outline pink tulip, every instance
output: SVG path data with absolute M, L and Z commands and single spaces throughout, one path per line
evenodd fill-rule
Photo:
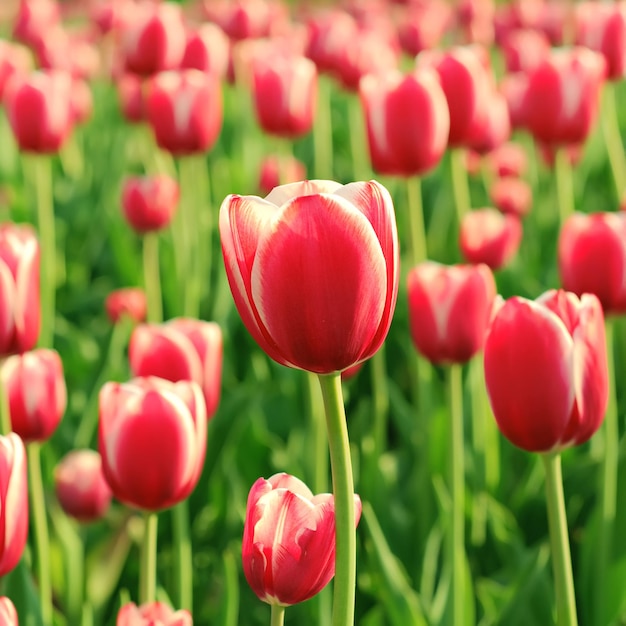
M 147 313 L 147 302 L 144 290 L 140 288 L 123 288 L 111 292 L 107 297 L 105 303 L 105 307 L 109 320 L 114 324 L 118 323 L 126 316 L 136 322 L 141 322 L 145 321 Z
M 166 175 L 136 178 L 128 178 L 124 183 L 122 193 L 122 207 L 124 215 L 131 227 L 139 233 L 144 233 L 161 230 L 169 226 L 177 209 L 180 195 L 179 187 L 176 180 Z
M 296 182 L 306 178 L 306 165 L 294 157 L 286 158 L 275 156 L 268 156 L 262 162 L 259 177 L 259 188 L 262 193 L 266 195 L 270 193 L 273 189 L 281 184 Z
M 0 40 L 0 102 L 4 97 L 4 93 L 6 85 L 14 74 L 23 75 L 31 74 L 33 63 L 30 53 L 26 47 L 3 40 Z
M 340 371 L 370 357 L 378 350 L 388 331 L 396 302 L 399 274 L 398 241 L 392 201 L 386 189 L 374 181 L 352 183 L 344 186 L 331 181 L 306 181 L 277 187 L 264 199 L 254 196 L 229 195 L 223 202 L 220 211 L 220 232 L 227 275 L 236 306 L 249 332 L 268 355 L 281 364 L 319 373 Z M 306 311 L 306 315 L 294 315 L 293 311 Z
M 492 174 L 497 177 L 520 177 L 525 174 L 528 167 L 528 158 L 525 150 L 520 144 L 508 141 L 486 155 L 486 163 L 487 167 Z
M 499 88 L 507 103 L 511 125 L 513 129 L 522 129 L 526 128 L 527 113 L 526 100 L 526 95 L 529 80 L 527 74 L 519 72 L 517 73 L 505 75 L 500 84 Z
M 469 147 L 478 152 L 484 154 L 494 150 L 505 143 L 509 139 L 511 132 L 511 122 L 506 98 L 494 88 L 488 100 L 488 104 L 482 118 L 478 119 L 476 124 L 475 124 L 468 140 Z
M 143 89 L 143 82 L 142 78 L 133 74 L 123 74 L 116 82 L 119 103 L 121 111 L 125 119 L 131 123 L 137 123 L 143 121 L 146 115 L 145 111 Z
M 335 520 L 334 499 L 331 494 L 321 494 L 314 496 L 305 484 L 295 477 L 282 473 L 268 479 L 260 478 L 253 485 L 248 496 L 242 548 L 242 557 L 244 573 L 250 586 L 257 596 L 264 602 L 286 606 L 305 601 L 323 589 L 334 575 L 335 565 Z M 361 500 L 355 495 L 355 515 L 357 525 L 361 514 Z
M 533 200 L 532 195 L 532 189 L 528 183 L 524 180 L 512 177 L 502 177 L 493 182 L 489 190 L 489 195 L 494 206 L 503 213 L 523 217 L 527 215 L 531 209 Z
M 585 294 L 579 299 L 576 295 L 563 291 L 548 291 L 535 301 L 517 297 L 510 299 L 500 308 L 492 322 L 485 344 L 485 379 L 494 415 L 502 434 L 519 448 L 534 452 L 553 452 L 586 442 L 602 424 L 608 400 L 608 374 L 604 322 L 601 305 L 595 295 Z
M 187 610 L 182 610 L 174 612 L 170 607 L 160 602 L 153 602 L 142 605 L 138 607 L 133 603 L 126 604 L 120 610 L 117 617 L 116 626 L 192 626 L 193 622 L 191 614 Z
M 60 8 L 56 0 L 20 0 L 18 7 L 18 11 L 13 26 L 13 34 L 14 38 L 23 43 L 29 45 L 43 33 L 50 28 L 60 23 Z
M 237 41 L 248 39 L 265 37 L 269 35 L 273 16 L 270 4 L 264 0 L 233 0 L 229 2 L 211 2 L 205 4 L 209 19 L 219 25 L 232 40 Z
M 0 597 L 0 624 L 3 626 L 19 626 L 18 617 L 16 609 L 11 600 L 7 597 Z
M 196 29 L 188 33 L 184 55 L 181 64 L 181 69 L 195 69 L 212 74 L 222 80 L 226 75 L 228 68 L 230 52 L 230 43 L 228 38 L 222 30 L 214 23 L 204 23 Z
M 441 40 L 446 30 L 450 25 L 452 14 L 449 4 L 441 0 L 434 0 L 424 3 L 408 4 L 400 14 L 398 22 L 398 35 L 401 46 L 406 53 L 414 56 L 424 50 L 435 48 Z
M 537 67 L 547 58 L 550 53 L 550 42 L 544 34 L 536 30 L 530 29 L 512 31 L 502 41 L 501 46 L 507 72 L 528 72 L 533 70 Z

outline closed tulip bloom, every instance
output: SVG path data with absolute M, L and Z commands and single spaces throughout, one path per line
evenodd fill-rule
M 218 324 L 189 318 L 176 318 L 162 324 L 144 324 L 136 327 L 132 334 L 129 347 L 129 357 L 131 369 L 134 376 L 155 376 L 175 382 L 182 380 L 191 380 L 196 382 L 202 390 L 205 399 L 208 419 L 212 418 L 218 407 L 221 391 L 221 381 L 223 354 L 222 333 Z
M 30 226 L 5 223 L 0 225 L 0 356 L 24 352 L 33 348 L 37 342 L 40 328 L 39 255 L 39 245 L 34 231 Z
M 211 150 L 218 137 L 222 124 L 222 98 L 220 82 L 215 76 L 191 69 L 178 72 L 167 72 L 157 75 L 149 83 L 146 101 L 148 120 L 153 129 L 159 146 L 175 155 L 197 154 Z
M 243 570 L 248 583 L 259 599 L 270 604 L 288 606 L 308 600 L 324 588 L 335 574 L 335 520 L 334 499 L 331 494 L 314 495 L 303 482 L 292 476 L 282 473 L 268 479 L 260 478 L 253 485 L 248 495 L 242 547 Z M 361 512 L 361 503 L 359 497 L 355 495 L 355 517 L 358 524 Z
M 440 0 L 434 0 L 426 3 L 410 4 L 403 8 L 398 21 L 398 38 L 403 50 L 408 54 L 414 56 L 427 49 L 431 49 L 437 46 L 441 40 L 446 29 L 450 26 L 452 14 L 450 7 L 447 3 Z
M 373 169 L 376 173 L 402 176 L 421 175 L 431 170 L 439 163 L 447 146 L 450 120 L 447 102 L 436 72 L 430 68 L 422 68 L 404 76 L 397 70 L 378 75 L 368 75 L 360 81 L 360 95 L 365 115 L 370 155 Z
M 194 69 L 213 74 L 221 79 L 225 78 L 227 73 L 230 53 L 230 43 L 228 37 L 216 24 L 206 23 L 188 33 L 184 55 L 181 64 L 181 69 Z
M 519 72 L 512 74 L 508 74 L 504 76 L 499 86 L 500 91 L 506 100 L 509 113 L 509 118 L 513 129 L 522 129 L 526 128 L 527 113 L 526 100 L 526 92 L 528 88 L 528 74 Z
M 137 606 L 133 603 L 129 603 L 123 606 L 120 610 L 117 617 L 116 626 L 192 626 L 193 622 L 191 614 L 186 610 L 175 611 L 168 606 L 160 602 L 153 602 Z
M 158 175 L 150 177 L 136 177 L 127 179 L 124 184 L 122 192 L 122 207 L 124 215 L 131 227 L 139 233 L 144 233 L 160 230 L 169 226 L 177 209 L 180 193 L 178 184 L 176 180 L 166 175 Z
M 343 10 L 335 9 L 314 16 L 307 21 L 307 33 L 306 56 L 316 64 L 319 72 L 332 73 L 335 69 L 340 52 L 346 41 L 351 41 L 349 34 L 356 32 L 356 24 L 353 17 Z
M 511 214 L 521 218 L 527 215 L 531 209 L 532 205 L 532 188 L 525 180 L 512 177 L 502 177 L 493 182 L 489 190 L 489 195 L 494 206 L 503 213 L 507 214 Z
M 28 510 L 28 495 L 26 454 L 23 441 L 15 432 L 5 436 L 0 436 L 0 493 L 0 576 L 4 576 L 14 569 L 20 560 L 27 540 L 29 519 Z
M 341 371 L 374 355 L 386 337 L 396 303 L 399 274 L 399 254 L 397 233 L 392 201 L 388 191 L 375 181 L 353 183 L 343 186 L 333 181 L 306 181 L 277 187 L 264 199 L 254 196 L 229 195 L 223 202 L 220 211 L 220 234 L 227 275 L 236 306 L 249 332 L 268 355 L 281 364 L 318 373 Z M 294 315 L 294 311 L 307 313 Z
M 102 518 L 108 509 L 112 498 L 112 492 L 104 477 L 100 455 L 96 451 L 85 449 L 80 450 L 73 450 L 64 456 L 54 470 L 55 492 L 60 505 L 65 513 L 83 523 L 92 522 Z
M 18 617 L 16 609 L 11 600 L 7 597 L 0 597 L 0 623 L 3 626 L 19 626 Z
M 235 0 L 228 2 L 217 2 L 205 3 L 205 8 L 210 20 L 218 24 L 233 41 L 238 41 L 247 39 L 267 37 L 270 33 L 272 14 L 272 9 L 269 3 L 264 0 Z
M 593 293 L 598 297 L 606 314 L 626 312 L 626 213 L 605 213 L 585 214 L 575 213 L 564 224 L 559 237 L 558 254 L 561 281 L 564 288 L 580 296 L 584 293 Z
M 99 447 L 105 477 L 115 497 L 125 504 L 149 511 L 156 511 L 173 506 L 189 496 L 198 481 L 205 458 L 207 427 L 205 404 L 200 387 L 195 382 L 185 381 L 174 383 L 154 377 L 132 379 L 129 383 L 106 383 L 100 392 Z
M 543 62 L 550 52 L 550 43 L 547 37 L 539 31 L 532 29 L 511 31 L 503 40 L 501 46 L 507 72 L 527 72 L 534 69 Z
M 499 427 L 504 436 L 517 446 L 531 452 L 555 451 L 586 442 L 602 424 L 608 400 L 608 372 L 604 320 L 600 302 L 594 294 L 575 295 L 564 291 L 549 291 L 533 302 L 517 296 L 505 302 L 494 317 L 485 344 L 485 378 L 492 409 Z
M 508 263 L 517 252 L 522 238 L 522 226 L 518 217 L 509 214 L 505 215 L 492 207 L 472 211 L 465 215 L 460 227 L 459 243 L 464 259 L 469 263 L 476 264 L 483 263 L 493 270 L 499 269 Z
M 132 74 L 125 74 L 117 79 L 116 84 L 119 104 L 122 114 L 126 120 L 131 123 L 137 123 L 142 121 L 146 118 L 143 90 L 143 82 L 142 78 Z
M 107 296 L 105 303 L 105 307 L 109 320 L 114 324 L 118 323 L 126 316 L 136 322 L 141 322 L 145 321 L 147 313 L 147 301 L 144 289 L 131 287 L 119 289 L 112 292 Z
M 26 47 L 6 41 L 0 39 L 0 102 L 4 97 L 5 85 L 14 74 L 19 74 L 23 75 L 28 74 L 33 70 L 33 63 L 31 55 Z
M 283 184 L 295 182 L 302 180 L 306 178 L 306 167 L 304 163 L 294 157 L 288 157 L 268 156 L 262 162 L 259 177 L 259 190 L 266 195 L 270 193 L 273 188 Z
M 508 141 L 486 155 L 486 163 L 489 170 L 495 177 L 520 177 L 524 175 L 528 167 L 528 158 L 525 149 L 520 144 Z
M 496 293 L 496 287 L 492 272 L 486 265 L 448 266 L 428 261 L 413 268 L 408 275 L 408 299 L 411 336 L 418 351 L 433 364 L 465 363 L 482 349 Z
M 49 71 L 38 71 L 24 76 L 15 74 L 6 86 L 4 100 L 8 118 L 14 135 L 21 150 L 38 153 L 53 153 L 58 151 L 70 134 L 73 124 L 73 113 L 71 104 L 73 80 L 71 75 L 65 71 L 51 70 Z
M 482 118 L 475 124 L 468 142 L 470 148 L 482 154 L 486 154 L 502 145 L 509 139 L 511 132 L 511 123 L 506 99 L 504 95 L 499 92 L 494 88 L 489 98 L 487 107 Z

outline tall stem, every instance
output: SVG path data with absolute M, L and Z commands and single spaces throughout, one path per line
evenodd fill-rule
M 191 610 L 193 605 L 193 573 L 192 548 L 189 527 L 189 518 L 188 501 L 184 500 L 177 505 L 172 510 L 173 519 L 174 549 L 176 588 L 178 600 L 177 606 L 180 608 Z
M 463 148 L 454 148 L 450 154 L 451 173 L 453 192 L 458 224 L 460 225 L 464 217 L 471 210 L 471 200 L 465 160 L 467 151 Z
M 284 618 L 285 612 L 286 607 L 281 605 L 271 604 L 271 626 L 283 626 L 284 622 Z
M 414 266 L 424 261 L 428 257 L 426 235 L 424 222 L 422 196 L 421 189 L 421 181 L 419 177 L 415 176 L 407 177 L 406 183 L 407 189 L 407 209 L 409 217 L 411 242 L 410 245 L 410 251 L 411 263 Z
M 315 374 L 308 373 L 306 375 L 311 444 L 310 471 L 312 479 L 311 485 L 314 493 L 325 493 L 328 489 L 328 446 L 326 440 L 326 430 L 323 400 Z
M 356 181 L 368 180 L 370 177 L 370 171 L 369 164 L 367 160 L 368 151 L 365 139 L 365 129 L 360 100 L 357 96 L 350 96 L 349 101 L 349 128 L 351 152 L 351 156 L 353 168 L 353 179 Z
M 29 482 L 30 489 L 32 517 L 35 547 L 37 558 L 37 575 L 42 622 L 44 626 L 52 626 L 52 596 L 50 564 L 48 522 L 47 524 L 45 497 L 43 485 L 41 464 L 40 445 L 37 441 L 29 444 L 28 449 Z
M 315 178 L 323 180 L 333 180 L 333 146 L 332 129 L 331 106 L 331 86 L 328 80 L 325 76 L 320 76 L 318 80 L 318 93 L 316 117 L 313 129 L 314 157 L 314 170 Z
M 569 217 L 574 213 L 575 207 L 575 202 L 572 175 L 572 168 L 566 147 L 559 147 L 556 152 L 555 159 L 555 170 L 559 210 L 560 225 L 562 226 Z
M 145 513 L 145 523 L 143 541 L 141 553 L 140 576 L 140 582 L 139 595 L 141 604 L 152 602 L 156 601 L 156 577 L 157 549 L 158 513 Z
M 371 381 L 373 400 L 374 424 L 373 431 L 376 448 L 375 454 L 377 458 L 386 450 L 387 446 L 388 415 L 389 409 L 389 400 L 387 370 L 384 345 L 370 358 L 371 370 Z
M 557 626 L 577 626 L 577 618 L 569 541 L 563 490 L 560 454 L 541 454 L 546 474 L 546 491 L 549 527 L 556 600 Z
M 158 233 L 152 232 L 144 235 L 143 242 L 143 258 L 144 280 L 148 310 L 147 315 L 148 321 L 156 323 L 161 322 L 163 318 L 161 286 L 160 279 L 159 248 Z
M 603 114 L 601 118 L 604 139 L 610 163 L 617 194 L 618 202 L 620 202 L 626 192 L 626 162 L 624 152 L 624 148 L 621 139 L 616 107 L 616 103 L 615 84 L 609 81 L 605 83 L 603 97 Z
M 8 394 L 8 390 L 5 385 L 2 375 L 5 359 L 0 357 L 0 435 L 8 435 L 12 430 L 12 425 L 11 421 L 9 399 Z
M 356 577 L 356 541 L 354 495 L 354 487 L 348 433 L 342 394 L 341 377 L 338 372 L 328 375 L 318 375 L 324 401 L 330 453 L 335 510 L 336 565 L 335 572 L 333 614 L 332 626 L 352 626 L 354 622 L 354 612 Z

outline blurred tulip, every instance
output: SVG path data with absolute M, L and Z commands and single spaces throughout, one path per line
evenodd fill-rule
M 469 176 L 478 176 L 481 174 L 483 162 L 483 158 L 480 153 L 472 149 L 468 149 L 465 153 L 465 168 Z
M 45 153 L 53 153 L 58 151 L 71 132 L 73 123 L 72 100 L 72 76 L 64 71 L 51 70 L 32 73 L 26 76 L 14 75 L 5 87 L 4 101 L 8 118 L 20 149 L 28 152 Z
M 460 0 L 456 3 L 457 13 L 457 21 L 462 30 L 464 43 L 476 43 L 484 45 L 488 45 L 492 43 L 494 38 L 494 27 L 493 23 L 495 11 L 495 7 L 494 0 Z
M 106 312 L 110 321 L 115 325 L 126 316 L 136 322 L 141 322 L 145 321 L 147 313 L 147 306 L 146 295 L 142 288 L 124 288 L 113 291 L 107 296 L 105 303 Z
M 468 263 L 476 264 L 483 263 L 493 270 L 499 269 L 508 263 L 517 252 L 522 236 L 522 226 L 518 217 L 510 214 L 504 215 L 496 209 L 486 208 L 472 211 L 464 216 L 460 228 L 459 243 L 463 256 Z
M 60 23 L 60 8 L 56 0 L 20 0 L 18 7 L 18 11 L 13 26 L 13 37 L 17 40 L 28 45 L 37 39 L 50 28 Z
M 343 370 L 374 355 L 387 335 L 396 302 L 399 276 L 399 257 L 398 240 L 392 201 L 388 191 L 375 181 L 352 183 L 344 186 L 331 181 L 306 181 L 277 187 L 264 200 L 255 196 L 230 195 L 223 202 L 220 211 L 220 233 L 227 275 L 236 306 L 248 331 L 267 354 L 281 364 L 318 373 L 330 373 Z M 293 311 L 306 311 L 307 315 L 293 315 Z
M 528 86 L 528 77 L 526 73 L 514 73 L 505 75 L 500 84 L 499 88 L 507 103 L 511 125 L 513 129 L 524 129 L 526 126 L 526 117 L 527 119 L 525 99 Z
M 27 466 L 25 447 L 22 440 L 15 432 L 5 436 L 0 436 L 0 475 L 2 479 L 0 486 L 0 527 L 1 531 L 0 540 L 0 576 L 4 576 L 16 567 L 22 556 L 28 535 L 29 518 L 28 503 Z
M 379 75 L 368 75 L 361 80 L 360 95 L 365 115 L 372 168 L 379 174 L 406 176 L 421 175 L 433 169 L 440 161 L 447 145 L 450 119 L 446 98 L 436 72 L 429 68 L 422 68 L 404 76 L 398 71 L 392 71 Z
M 502 177 L 493 182 L 489 190 L 489 196 L 494 206 L 503 213 L 508 214 L 512 214 L 520 218 L 526 216 L 531 210 L 533 198 L 531 186 L 524 180 L 512 177 Z
M 159 146 L 175 155 L 185 155 L 206 152 L 212 148 L 218 137 L 222 124 L 222 98 L 220 82 L 217 77 L 191 69 L 178 72 L 167 72 L 159 74 L 151 80 L 148 86 L 146 101 L 147 116 L 155 134 Z
M 190 380 L 196 382 L 202 390 L 205 398 L 208 419 L 212 418 L 218 407 L 221 391 L 221 382 L 223 351 L 221 330 L 218 324 L 189 318 L 176 318 L 162 324 L 146 324 L 135 327 L 131 338 L 129 348 L 130 365 L 134 376 L 156 376 L 175 382 L 182 380 Z
M 96 451 L 85 449 L 72 451 L 65 455 L 56 467 L 54 471 L 55 492 L 60 505 L 65 513 L 83 523 L 93 522 L 103 517 L 108 509 L 112 498 L 112 492 L 103 475 L 101 457 Z
M 270 193 L 274 187 L 284 184 L 295 182 L 306 178 L 306 168 L 305 164 L 294 157 L 282 157 L 269 155 L 262 161 L 259 178 L 259 188 L 262 193 L 266 195 Z
M 602 424 L 608 400 L 608 372 L 604 323 L 601 305 L 595 295 L 585 294 L 579 299 L 576 295 L 563 291 L 548 291 L 535 301 L 515 297 L 507 301 L 494 316 L 485 344 L 485 378 L 492 408 L 500 430 L 514 445 L 531 452 L 555 452 L 561 449 L 586 442 Z
M 33 63 L 32 58 L 27 48 L 4 40 L 0 40 L 0 102 L 4 97 L 5 86 L 9 81 L 13 74 L 24 75 L 30 74 L 33 68 Z
M 570 144 L 560 148 L 564 151 L 570 165 L 573 167 L 579 163 L 583 156 L 583 144 Z M 537 149 L 542 160 L 548 167 L 553 168 L 555 167 L 556 153 L 556 147 L 551 145 L 539 144 Z
M 143 89 L 143 79 L 133 74 L 123 74 L 116 82 L 117 89 L 121 112 L 126 120 L 131 123 L 138 123 L 145 119 L 145 113 Z
M 204 23 L 195 30 L 188 32 L 185 51 L 181 64 L 181 69 L 195 69 L 212 74 L 222 79 L 227 75 L 230 51 L 230 43 L 228 38 L 222 30 L 214 23 Z
M 93 98 L 90 86 L 87 82 L 81 79 L 74 79 L 71 92 L 71 100 L 70 104 L 71 108 L 73 124 L 78 125 L 83 124 L 89 120 L 93 113 Z
M 406 53 L 414 56 L 424 50 L 431 49 L 437 46 L 441 40 L 445 31 L 450 25 L 452 14 L 450 7 L 447 3 L 441 0 L 432 0 L 428 2 L 410 4 L 400 14 L 398 22 L 398 35 L 401 46 Z
M 308 35 L 306 49 L 306 56 L 316 64 L 319 72 L 330 73 L 334 71 L 340 51 L 347 41 L 352 39 L 345 34 L 355 32 L 356 24 L 353 18 L 344 11 L 336 9 L 331 11 L 325 12 L 307 21 Z
M 408 272 L 408 300 L 411 335 L 416 349 L 433 364 L 465 363 L 482 349 L 486 330 L 489 322 L 493 303 L 496 296 L 496 287 L 492 272 L 486 265 L 448 266 L 429 261 L 417 265 Z
M 0 624 L 3 626 L 18 626 L 18 617 L 16 609 L 11 600 L 7 597 L 0 597 Z
M 192 626 L 193 622 L 191 614 L 186 610 L 182 610 L 174 612 L 170 607 L 160 602 L 153 602 L 137 606 L 133 603 L 126 604 L 120 610 L 117 616 L 116 626 Z
M 487 107 L 483 113 L 483 117 L 477 120 L 473 128 L 467 143 L 470 148 L 482 154 L 484 154 L 494 150 L 503 144 L 509 139 L 511 132 L 511 125 L 508 107 L 506 98 L 494 88 L 489 98 Z
M 148 177 L 135 177 L 126 179 L 123 186 L 121 203 L 124 215 L 131 227 L 139 233 L 144 233 L 161 230 L 169 226 L 177 209 L 180 195 L 179 187 L 176 180 L 166 175 L 159 175 Z
M 132 379 L 129 383 L 106 383 L 100 392 L 99 448 L 104 475 L 115 497 L 125 504 L 149 511 L 155 511 L 173 506 L 187 498 L 195 487 L 201 473 L 206 451 L 207 426 L 205 404 L 200 387 L 195 382 L 185 381 L 174 383 L 154 377 Z
M 334 499 L 331 494 L 314 495 L 302 481 L 282 472 L 268 479 L 260 478 L 253 485 L 248 496 L 242 548 L 243 569 L 248 583 L 257 596 L 264 602 L 286 606 L 306 601 L 323 589 L 335 574 L 335 516 Z M 357 525 L 361 514 L 361 500 L 355 495 L 355 515 Z
M 489 171 L 496 177 L 520 177 L 526 172 L 528 165 L 528 158 L 525 150 L 520 144 L 513 142 L 506 142 L 486 155 L 486 165 Z
M 215 2 L 215 0 L 207 0 L 204 5 L 209 19 L 219 25 L 222 29 L 232 40 L 237 41 L 245 39 L 267 37 L 270 33 L 271 22 L 273 16 L 270 4 L 264 0 L 233 0 L 229 2 Z
M 516 30 L 508 34 L 504 39 L 501 44 L 502 51 L 507 72 L 528 72 L 534 69 L 538 66 L 547 58 L 550 53 L 550 42 L 544 34 L 534 29 L 525 29 L 523 30 Z
M 33 348 L 37 342 L 40 328 L 39 253 L 39 245 L 33 229 L 29 226 L 6 223 L 0 225 L 0 356 L 24 352 Z

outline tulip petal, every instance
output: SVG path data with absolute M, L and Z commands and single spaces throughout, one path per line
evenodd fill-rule
M 323 193 L 328 194 L 336 192 L 342 185 L 336 182 L 327 180 L 307 180 L 303 181 L 285 184 L 276 187 L 266 196 L 265 201 L 273 204 L 279 208 L 289 201 L 300 196 L 315 195 Z

